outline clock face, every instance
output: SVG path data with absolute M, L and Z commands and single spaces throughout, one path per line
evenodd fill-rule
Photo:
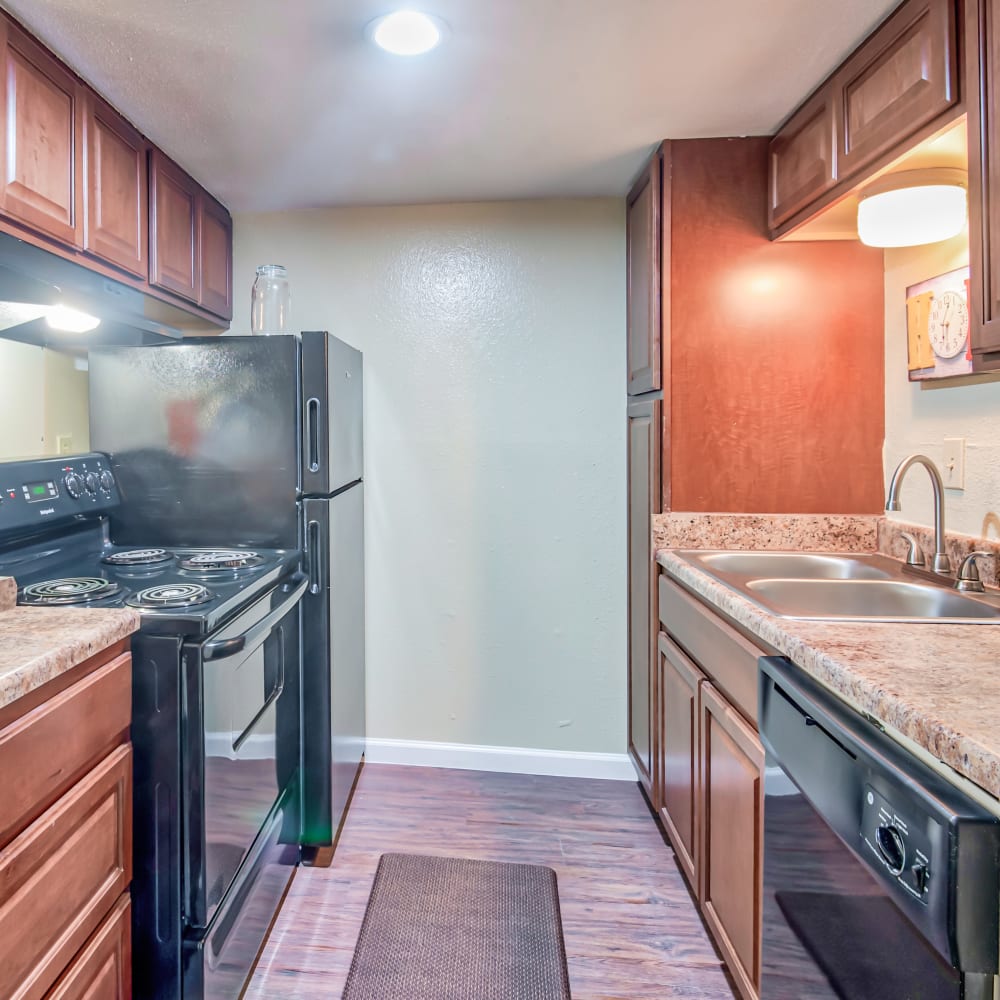
M 969 319 L 967 304 L 963 295 L 954 291 L 945 291 L 933 299 L 928 324 L 928 332 L 930 343 L 935 353 L 942 358 L 952 358 L 965 348 L 968 335 Z

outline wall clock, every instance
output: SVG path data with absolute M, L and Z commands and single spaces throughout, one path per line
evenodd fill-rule
M 936 296 L 932 301 L 928 324 L 928 332 L 929 340 L 935 354 L 941 358 L 952 358 L 965 348 L 969 330 L 969 314 L 964 294 L 951 290 L 947 290 Z
M 906 291 L 907 331 L 907 366 L 909 381 L 924 381 L 972 374 L 972 361 L 968 349 L 969 327 L 968 292 L 969 267 L 963 267 L 908 287 Z

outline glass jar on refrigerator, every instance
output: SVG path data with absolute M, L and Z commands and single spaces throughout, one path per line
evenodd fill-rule
M 286 333 L 290 331 L 288 316 L 290 304 L 290 292 L 286 269 L 283 265 L 268 264 L 257 267 L 251 298 L 251 332 L 255 335 L 269 335 Z

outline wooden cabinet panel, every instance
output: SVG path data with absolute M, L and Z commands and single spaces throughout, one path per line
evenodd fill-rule
M 654 790 L 655 674 L 654 668 L 653 581 L 654 566 L 651 548 L 651 515 L 659 510 L 660 413 L 662 404 L 656 400 L 631 401 L 628 410 L 628 472 L 629 682 L 628 745 L 641 782 L 655 805 Z
M 955 0 L 908 0 L 861 46 L 834 77 L 833 90 L 841 112 L 838 153 L 840 178 L 852 176 L 892 148 L 900 145 L 921 127 L 941 114 L 958 100 L 958 66 Z
M 150 158 L 150 199 L 151 211 L 149 227 L 150 261 L 150 283 L 194 302 L 200 300 L 200 270 L 198 262 L 200 243 L 200 190 L 191 178 L 158 150 L 153 149 Z
M 0 138 L 0 209 L 5 214 L 41 232 L 78 248 L 83 241 L 81 177 L 82 151 L 82 89 L 76 79 L 16 25 L 3 20 L 3 65 L 0 77 L 0 105 L 4 115 Z
M 675 850 L 679 864 L 697 893 L 698 887 L 697 792 L 700 772 L 698 723 L 699 717 L 699 688 L 705 676 L 662 631 L 658 638 L 658 674 L 657 683 L 659 707 L 658 744 L 659 765 L 657 772 L 659 791 L 660 815 Z
M 971 339 L 975 368 L 982 371 L 1000 369 L 1000 5 L 990 0 L 968 0 L 966 31 L 968 54 L 966 62 L 966 84 L 970 159 L 969 168 L 970 305 Z
M 0 996 L 17 1000 L 33 1000 L 44 996 L 131 882 L 132 761 L 130 744 L 117 748 L 32 825 L 0 852 Z
M 658 619 L 679 646 L 705 671 L 712 682 L 747 719 L 757 724 L 757 659 L 766 653 L 665 575 L 661 573 L 658 584 Z
M 700 820 L 702 825 L 700 894 L 705 918 L 744 1000 L 756 1000 L 760 984 L 763 845 L 763 786 L 764 750 L 756 734 L 708 683 L 701 684 L 700 734 L 701 754 Z
M 219 203 L 204 193 L 201 200 L 200 247 L 201 292 L 200 303 L 204 308 L 227 319 L 232 318 L 232 221 L 229 212 Z
M 88 95 L 84 122 L 85 144 L 85 195 L 87 203 L 85 245 L 87 251 L 141 278 L 148 277 L 148 218 L 147 153 L 149 146 L 145 139 L 110 107 L 94 95 Z
M 119 656 L 0 730 L 0 789 L 0 845 L 14 836 L 53 802 L 127 734 L 131 716 L 131 656 L 127 653 Z
M 125 893 L 119 898 L 111 912 L 87 943 L 50 993 L 46 995 L 46 1000 L 131 1000 L 131 910 L 129 894 Z
M 627 232 L 627 316 L 628 394 L 634 395 L 657 389 L 661 386 L 660 342 L 661 337 L 660 226 L 661 196 L 661 173 L 659 155 L 654 155 L 634 185 L 627 198 L 626 228 Z
M 768 227 L 774 229 L 833 186 L 837 179 L 836 123 L 832 95 L 826 88 L 818 92 L 795 113 L 769 143 L 768 212 Z

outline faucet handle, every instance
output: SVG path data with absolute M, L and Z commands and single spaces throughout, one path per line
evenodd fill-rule
M 976 550 L 965 556 L 961 563 L 956 577 L 955 588 L 960 591 L 967 592 L 982 593 L 985 589 L 981 581 L 978 567 L 975 560 L 979 557 L 988 557 L 994 553 Z
M 908 544 L 908 551 L 906 557 L 906 565 L 918 567 L 925 567 L 925 558 L 919 543 L 913 534 L 909 532 L 901 532 L 901 536 Z

